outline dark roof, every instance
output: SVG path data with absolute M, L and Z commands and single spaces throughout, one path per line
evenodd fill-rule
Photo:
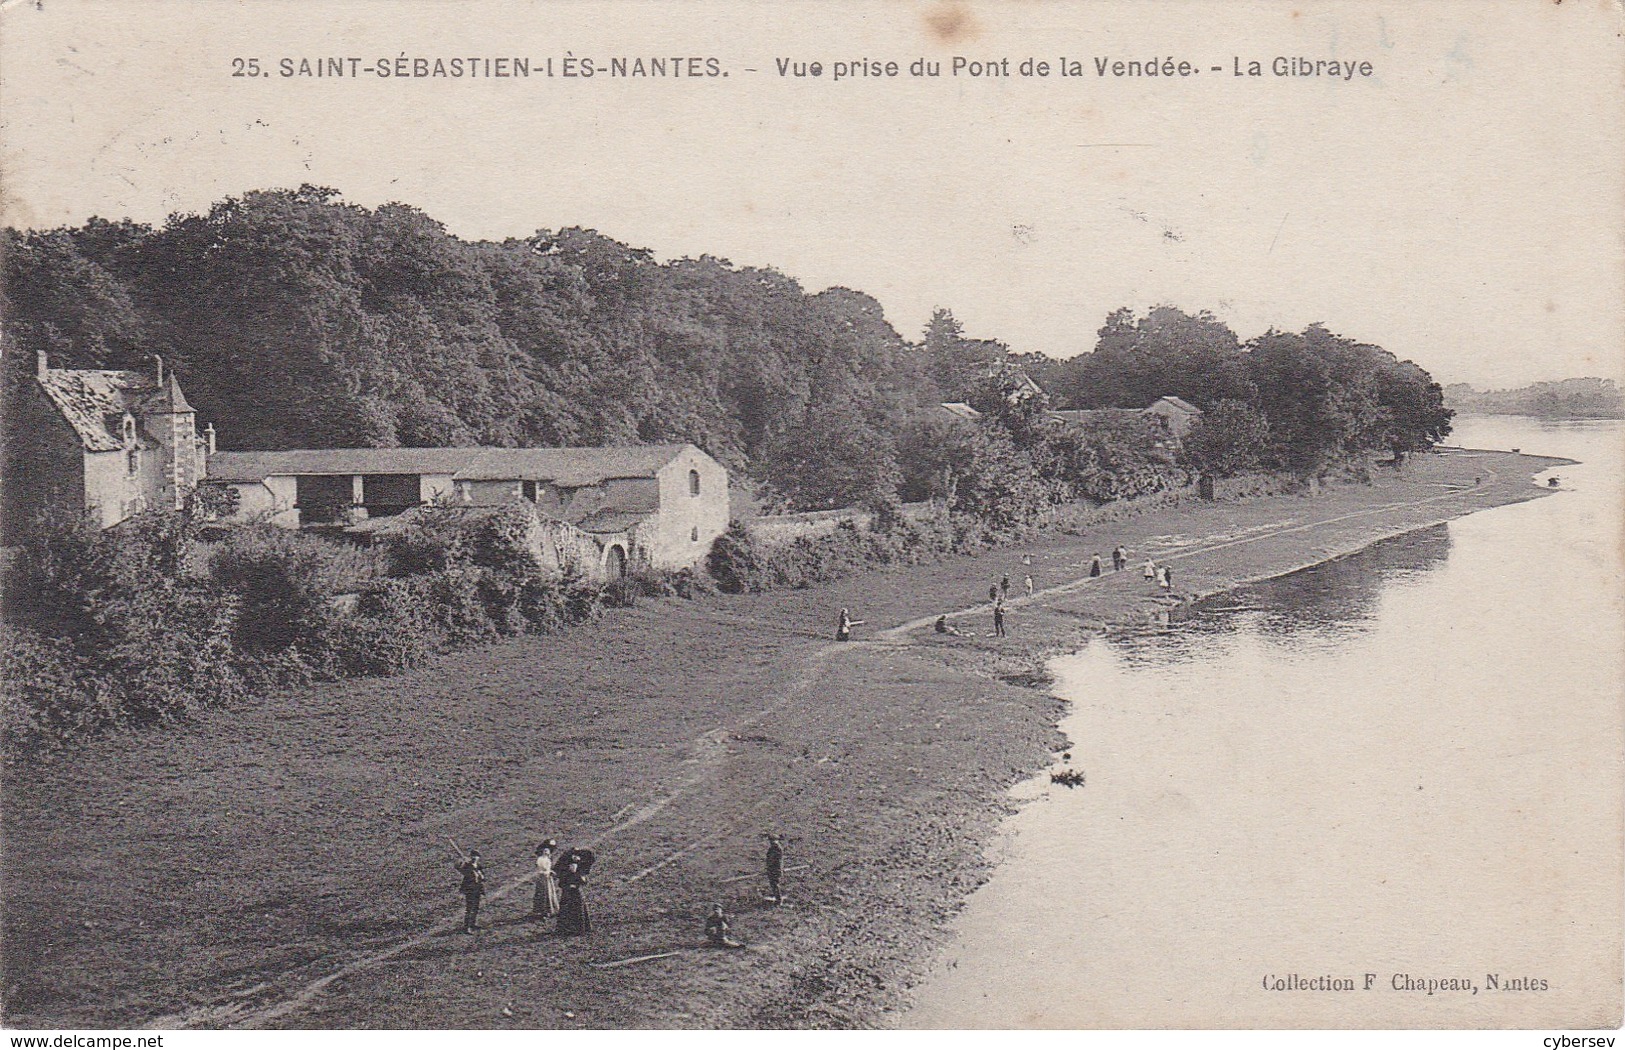
M 125 446 L 120 432 L 123 416 L 127 413 L 137 418 L 155 412 L 193 412 L 173 376 L 161 387 L 152 375 L 145 372 L 116 370 L 47 369 L 37 378 L 42 390 L 74 430 L 84 448 L 90 451 L 117 451 Z
M 653 513 L 611 509 L 603 509 L 572 523 L 583 531 L 596 534 L 606 534 L 623 532 L 653 517 Z
M 611 478 L 650 478 L 690 445 L 664 445 L 597 448 L 516 449 L 481 447 L 449 448 L 374 448 L 299 450 L 256 452 L 220 452 L 208 457 L 208 478 L 219 481 L 258 482 L 272 475 L 436 474 L 453 476 L 459 480 L 545 480 L 567 487 L 589 486 Z

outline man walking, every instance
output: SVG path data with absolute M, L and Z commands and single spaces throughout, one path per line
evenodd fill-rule
M 477 917 L 484 892 L 484 875 L 479 852 L 473 849 L 456 867 L 461 874 L 460 890 L 465 900 L 465 910 L 464 929 L 466 934 L 474 934 L 477 929 Z
M 995 603 L 993 611 L 994 629 L 995 637 L 1006 637 L 1005 620 L 1005 613 L 1002 601 Z
M 1123 571 L 1127 564 L 1127 552 L 1123 546 L 1120 544 L 1113 549 L 1112 555 L 1114 571 Z
M 781 883 L 783 871 L 783 860 L 784 856 L 782 836 L 775 834 L 767 834 L 768 843 L 765 859 L 765 873 L 768 884 L 768 897 L 777 905 L 782 903 Z

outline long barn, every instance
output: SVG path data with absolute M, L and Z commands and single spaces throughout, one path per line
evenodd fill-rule
M 695 565 L 729 523 L 728 474 L 724 467 L 693 444 L 579 448 L 365 448 L 213 453 L 208 457 L 205 483 L 235 491 L 235 509 L 225 522 L 267 521 L 290 529 L 318 525 L 346 525 L 395 516 L 430 503 L 479 507 L 525 502 L 534 506 L 539 516 L 563 521 L 592 536 L 602 549 L 606 574 L 617 575 L 632 563 L 667 570 Z

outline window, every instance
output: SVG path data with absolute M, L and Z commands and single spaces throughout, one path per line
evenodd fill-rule
M 126 450 L 126 459 L 127 475 L 133 477 L 140 473 L 140 449 L 132 447 Z
M 536 481 L 532 480 L 523 480 L 521 484 L 522 494 L 522 498 L 529 501 L 536 502 L 538 498 L 538 486 Z
M 694 526 L 691 530 L 691 542 L 699 542 L 699 531 L 697 526 Z
M 701 491 L 701 481 L 699 472 L 696 470 L 689 471 L 689 487 L 691 496 L 698 496 Z
M 127 447 L 132 446 L 135 442 L 135 420 L 130 414 L 126 413 L 121 422 L 121 436 L 123 444 Z

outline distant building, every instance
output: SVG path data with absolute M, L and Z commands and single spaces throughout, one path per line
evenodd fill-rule
M 1193 424 L 1202 414 L 1202 410 L 1175 396 L 1165 396 L 1143 409 L 1122 409 L 1058 410 L 1049 412 L 1050 418 L 1058 422 L 1080 426 L 1098 423 L 1124 423 L 1143 421 L 1151 424 L 1159 437 L 1158 444 L 1175 448 L 1189 432 Z
M 7 392 L 3 467 L 0 473 L 6 542 L 19 540 L 36 514 L 49 510 L 73 516 L 88 516 L 105 529 L 145 509 L 180 509 L 204 472 L 207 439 L 195 431 L 195 413 L 172 372 L 166 375 L 161 359 L 154 357 L 150 371 L 52 369 L 44 352 L 40 352 L 34 375 Z
M 1142 415 L 1155 420 L 1163 431 L 1176 442 L 1182 441 L 1198 418 L 1203 414 L 1202 410 L 1178 397 L 1169 395 L 1162 397 L 1142 411 Z
M 429 502 L 483 508 L 526 500 L 544 518 L 562 521 L 589 535 L 600 545 L 605 575 L 619 575 L 631 563 L 662 569 L 694 566 L 729 524 L 727 469 L 692 444 L 601 448 L 374 448 L 215 453 L 208 460 L 207 483 L 235 490 L 237 507 L 229 521 L 263 520 L 288 528 L 316 525 L 356 526 L 371 519 L 396 516 Z

